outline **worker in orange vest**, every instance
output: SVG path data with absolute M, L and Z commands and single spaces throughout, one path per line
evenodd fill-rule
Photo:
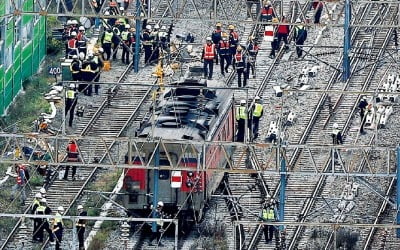
M 79 154 L 78 147 L 75 142 L 71 140 L 68 145 L 67 148 L 67 162 L 79 162 Z M 71 166 L 66 166 L 66 167 L 63 180 L 68 180 L 68 176 L 69 168 Z M 76 166 L 72 166 L 72 179 L 75 180 L 76 168 Z
M 212 43 L 212 39 L 211 37 L 207 37 L 206 40 L 206 44 L 205 44 L 202 52 L 202 56 L 204 72 L 204 77 L 207 77 L 208 75 L 208 79 L 210 80 L 212 79 L 213 71 L 213 67 L 214 59 L 216 58 L 217 54 L 216 48 L 215 44 Z

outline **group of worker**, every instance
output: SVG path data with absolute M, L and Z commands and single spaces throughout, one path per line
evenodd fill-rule
M 84 53 L 86 56 L 87 50 L 87 42 L 89 41 L 85 33 L 85 29 L 83 25 L 78 27 L 78 23 L 79 24 L 77 20 L 68 20 L 66 25 L 64 27 L 63 36 L 62 34 L 63 39 L 65 42 L 66 52 L 65 57 L 68 58 L 72 58 L 74 55 L 77 56 L 81 53 Z
M 206 38 L 206 43 L 203 47 L 201 56 L 203 63 L 204 73 L 204 77 L 211 80 L 213 76 L 214 61 L 216 64 L 220 63 L 220 69 L 221 75 L 225 76 L 225 73 L 228 73 L 229 66 L 232 65 L 238 76 L 238 88 L 246 86 L 250 71 L 251 70 L 254 78 L 256 74 L 255 67 L 256 58 L 259 50 L 258 43 L 253 36 L 250 35 L 247 46 L 241 46 L 239 36 L 233 25 L 229 25 L 227 32 L 222 31 L 222 23 L 217 23 L 214 31 L 212 32 L 211 36 Z M 243 84 L 241 83 L 243 78 Z
M 255 140 L 259 135 L 258 131 L 259 127 L 260 118 L 262 117 L 263 113 L 263 106 L 261 102 L 261 98 L 257 95 L 254 99 L 254 104 L 252 107 L 252 111 L 248 112 L 247 104 L 246 100 L 240 100 L 240 106 L 236 107 L 235 115 L 237 123 L 237 127 L 236 142 L 244 142 L 246 134 L 246 123 L 251 133 L 250 137 L 249 135 L 250 140 Z M 249 121 L 248 116 L 250 116 L 250 120 Z
M 58 250 L 62 248 L 60 248 L 63 237 L 64 225 L 62 218 L 65 210 L 62 206 L 59 206 L 56 211 L 53 219 L 46 218 L 34 218 L 33 223 L 33 230 L 32 241 L 35 242 L 42 243 L 44 239 L 44 230 L 48 233 L 49 240 L 51 244 L 55 244 L 55 249 Z M 52 210 L 49 206 L 46 199 L 46 190 L 42 187 L 36 195 L 31 206 L 31 214 L 38 215 L 52 215 Z M 82 219 L 77 219 L 75 226 L 77 231 L 79 244 L 79 250 L 84 250 L 84 236 L 86 224 L 86 220 Z M 84 210 L 82 205 L 78 205 L 77 208 L 78 212 L 77 216 L 87 216 L 87 212 Z

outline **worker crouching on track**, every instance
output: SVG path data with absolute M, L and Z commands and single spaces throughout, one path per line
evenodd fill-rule
M 78 219 L 76 226 L 78 237 L 79 246 L 79 250 L 84 250 L 84 237 L 86 224 L 86 220 L 82 219 Z M 84 210 L 82 205 L 78 205 L 77 208 L 78 212 L 78 216 L 87 216 L 87 212 Z
M 67 148 L 67 162 L 79 162 L 79 152 L 78 147 L 75 142 L 71 140 L 68 145 Z M 63 179 L 66 180 L 68 180 L 69 167 L 71 166 L 67 165 L 65 171 Z M 72 166 L 72 179 L 75 180 L 76 168 L 76 166 Z

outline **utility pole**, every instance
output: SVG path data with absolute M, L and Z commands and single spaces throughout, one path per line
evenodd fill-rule
M 280 178 L 281 185 L 280 186 L 280 193 L 279 212 L 279 221 L 284 221 L 284 217 L 285 201 L 286 180 L 286 161 L 282 154 L 284 152 L 280 152 L 281 161 L 280 162 L 281 171 Z M 279 227 L 280 231 L 283 231 L 284 229 L 284 225 L 280 225 Z
M 344 31 L 344 41 L 343 62 L 343 81 L 345 81 L 349 79 L 351 74 L 350 69 L 350 61 L 349 54 L 351 47 L 351 30 L 350 26 L 351 16 L 351 11 L 350 0 L 346 0 L 345 3 L 345 10 Z
M 141 29 L 140 31 L 141 25 L 140 17 L 141 15 L 141 2 L 140 0 L 136 0 L 136 25 L 135 44 L 135 49 L 134 72 L 136 72 L 136 74 L 139 70 L 139 64 L 140 56 L 139 52 L 140 48 L 140 35 Z
M 159 156 L 160 154 L 159 143 L 154 144 L 156 145 L 154 157 L 154 166 L 156 167 L 154 170 L 153 181 L 154 179 L 153 188 L 153 203 L 152 214 L 152 218 L 156 218 L 156 211 L 158 200 L 158 185 L 159 175 L 159 171 L 157 167 L 159 167 L 159 161 L 160 157 Z M 153 221 L 155 222 L 152 222 L 152 232 L 155 233 L 157 232 L 157 222 Z

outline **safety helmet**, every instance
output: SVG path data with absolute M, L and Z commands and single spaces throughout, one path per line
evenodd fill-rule
M 229 30 L 233 30 L 234 29 L 234 25 L 229 25 L 228 28 Z
M 241 105 L 246 104 L 246 100 L 241 100 L 240 103 Z
M 259 96 L 256 96 L 255 99 L 257 101 L 261 99 Z
M 71 36 L 76 36 L 77 34 L 74 30 L 72 33 L 71 31 Z
M 47 202 L 46 198 L 43 198 L 39 201 L 42 203 L 47 203 Z
M 70 25 L 72 24 L 72 21 L 71 20 L 67 20 L 67 23 L 65 24 Z
M 334 123 L 333 126 L 334 129 L 337 129 L 339 127 L 337 123 Z
M 107 16 L 111 14 L 110 13 L 109 11 L 105 11 L 104 14 L 105 15 Z
M 157 206 L 162 207 L 164 206 L 164 203 L 161 201 L 160 200 L 157 204 Z
M 78 23 L 78 21 L 77 20 L 73 20 L 70 22 L 74 25 L 77 25 Z
M 365 96 L 364 95 L 362 99 L 364 100 L 367 100 L 367 97 Z
M 42 197 L 41 193 L 36 193 L 35 196 L 35 198 L 39 199 L 43 198 Z
M 237 51 L 240 52 L 243 50 L 241 46 L 240 45 L 237 47 Z
M 301 23 L 301 19 L 299 18 L 297 18 L 296 21 L 296 23 Z
M 161 27 L 157 24 L 155 24 L 154 27 L 154 29 L 159 29 Z
M 74 55 L 73 54 L 72 59 L 77 59 L 78 57 L 78 55 Z
M 60 205 L 57 209 L 57 211 L 62 212 L 64 212 L 64 208 L 61 206 Z
M 216 27 L 222 27 L 222 25 L 219 21 L 217 24 L 216 22 Z
M 42 194 L 46 194 L 46 192 L 45 188 L 42 187 L 39 192 Z
M 162 25 L 164 26 L 161 26 L 161 30 L 166 30 L 166 26 Z
M 211 37 L 207 37 L 206 40 L 207 41 L 212 41 L 212 38 Z
M 99 48 L 98 51 L 99 53 L 103 53 L 104 51 L 104 49 L 103 48 Z
M 249 35 L 249 39 L 248 37 L 249 41 L 255 40 L 254 39 L 255 37 L 251 35 L 250 37 Z
M 148 30 L 151 30 L 151 25 L 146 25 L 146 29 Z
M 125 28 L 128 29 L 130 29 L 130 25 L 129 24 L 125 24 Z
M 84 26 L 80 26 L 79 29 L 79 31 L 85 31 L 85 30 Z
M 130 32 L 136 32 L 136 29 L 132 27 L 132 28 L 129 29 Z
M 80 52 L 79 54 L 79 58 L 80 60 L 84 60 L 85 58 L 85 53 L 84 52 Z
M 276 18 L 272 18 L 272 23 L 278 23 L 279 21 L 279 19 L 275 17 Z
M 75 84 L 71 83 L 69 86 L 69 88 L 75 88 Z
M 119 10 L 124 11 L 124 7 L 121 6 L 119 9 Z
M 265 6 L 270 6 L 271 4 L 271 2 L 270 1 L 266 1 Z
M 79 209 L 83 209 L 83 206 L 82 205 L 78 205 L 77 207 L 78 211 Z

